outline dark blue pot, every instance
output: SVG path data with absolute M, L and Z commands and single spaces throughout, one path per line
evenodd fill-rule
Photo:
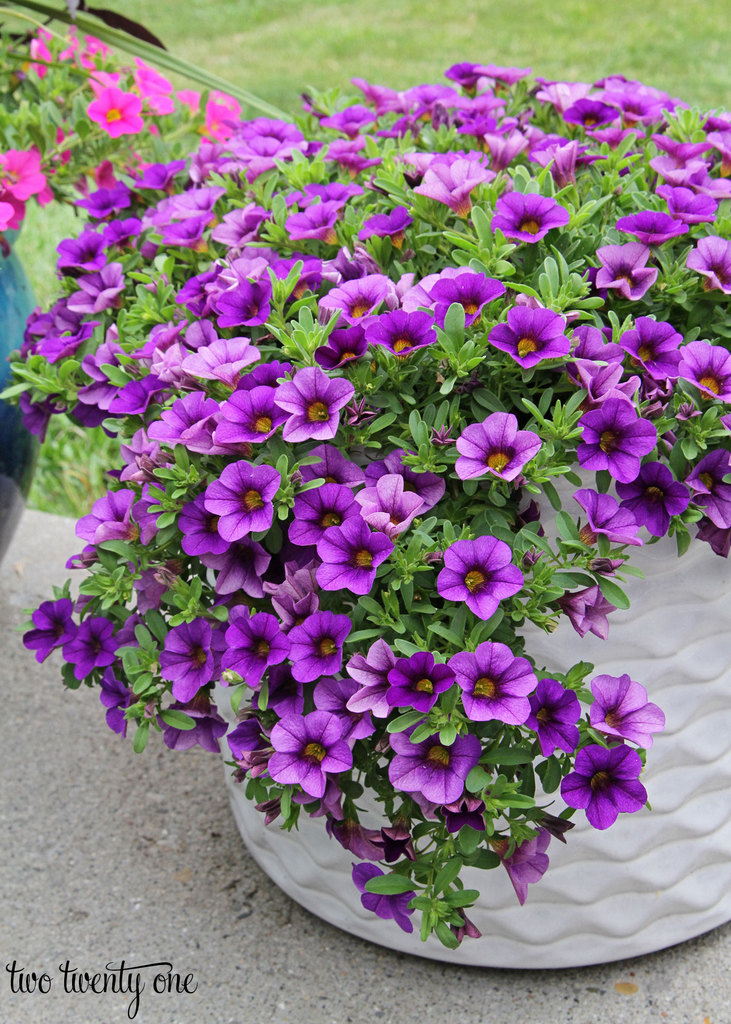
M 29 490 L 38 449 L 37 440 L 23 427 L 20 410 L 16 407 L 0 400 L 0 559 L 4 555 L 23 510 Z M 10 367 L 7 361 L 8 354 L 22 345 L 25 323 L 35 304 L 33 293 L 19 260 L 12 250 L 8 256 L 0 255 L 0 391 L 10 383 Z M 12 244 L 14 232 L 4 236 Z

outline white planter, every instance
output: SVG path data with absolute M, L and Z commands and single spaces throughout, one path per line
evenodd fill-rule
M 530 887 L 526 905 L 519 906 L 504 869 L 463 872 L 465 886 L 483 890 L 480 902 L 469 914 L 484 935 L 480 940 L 465 939 L 458 951 L 447 950 L 436 940 L 420 943 L 418 929 L 411 935 L 365 911 L 351 879 L 352 855 L 327 836 L 322 819 L 301 819 L 299 830 L 289 833 L 263 823 L 263 817 L 245 798 L 243 788 L 229 781 L 232 808 L 243 839 L 260 867 L 293 899 L 328 922 L 359 936 L 400 951 L 466 965 L 520 968 L 551 968 L 599 963 L 647 953 L 698 935 L 731 919 L 731 564 L 698 541 L 681 560 L 676 558 L 674 541 L 666 540 L 633 553 L 632 561 L 647 573 L 647 580 L 632 579 L 626 588 L 633 602 L 630 611 L 611 613 L 609 641 L 603 642 L 589 634 L 581 640 L 566 619 L 550 638 L 531 632 L 529 653 L 561 670 L 580 660 L 595 662 L 596 672 L 629 673 L 665 711 L 667 724 L 648 754 L 649 767 L 643 778 L 654 810 L 622 815 L 611 829 L 597 833 L 578 811 L 566 846 L 553 839 L 549 848 L 550 866 L 541 883 Z

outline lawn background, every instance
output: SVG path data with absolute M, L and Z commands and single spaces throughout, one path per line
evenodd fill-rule
M 152 29 L 173 53 L 214 72 L 293 113 L 299 108 L 299 94 L 308 86 L 320 89 L 341 88 L 345 94 L 357 95 L 348 80 L 356 75 L 397 89 L 441 79 L 444 68 L 463 60 L 532 67 L 534 74 L 553 79 L 592 81 L 617 72 L 663 89 L 693 105 L 731 110 L 731 3 L 727 0 L 687 0 L 683 4 L 656 0 L 514 0 L 444 0 L 440 2 L 408 0 L 332 0 L 328 2 L 280 0 L 166 0 L 127 0 L 109 4 Z M 31 494 L 32 506 L 67 515 L 82 515 L 106 488 L 107 446 L 99 429 L 90 441 L 89 432 L 56 425 L 49 432 Z M 73 212 L 35 209 L 29 213 L 18 248 L 42 306 L 54 296 L 55 245 L 75 228 Z

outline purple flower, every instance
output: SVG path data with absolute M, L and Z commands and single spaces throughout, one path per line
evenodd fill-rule
M 104 672 L 100 682 L 100 701 L 107 709 L 105 719 L 110 730 L 121 736 L 125 737 L 127 732 L 127 720 L 125 714 L 126 708 L 136 701 L 135 694 L 129 689 L 115 676 L 112 667 L 107 667 Z
M 622 245 L 608 245 L 596 250 L 601 265 L 596 276 L 596 287 L 600 289 L 612 289 L 628 300 L 639 300 L 657 280 L 658 269 L 645 266 L 651 253 L 648 247 L 638 242 L 633 242 Z
M 66 644 L 74 638 L 78 629 L 72 618 L 73 605 L 70 599 L 63 598 L 56 601 L 45 601 L 32 613 L 32 623 L 35 628 L 23 634 L 23 643 L 27 649 L 36 651 L 36 660 L 41 664 L 57 648 Z
M 220 380 L 231 388 L 236 388 L 243 369 L 259 360 L 261 352 L 246 338 L 233 338 L 231 339 L 216 339 L 210 345 L 199 347 L 197 351 L 185 357 L 181 365 L 184 372 L 192 376 L 210 380 Z
M 327 781 L 326 772 L 337 773 L 349 770 L 353 764 L 352 753 L 349 746 L 342 740 L 343 723 L 337 716 L 325 711 L 315 710 L 304 716 L 286 715 L 272 728 L 271 742 L 275 752 L 269 760 L 268 771 L 274 780 L 283 784 L 297 784 L 311 797 L 320 798 L 324 796 Z
M 232 669 L 242 676 L 248 687 L 258 690 L 263 675 L 269 666 L 279 664 L 289 655 L 290 641 L 282 631 L 276 617 L 263 611 L 252 615 L 247 607 L 237 606 L 232 609 L 225 633 L 226 649 L 223 655 L 222 665 L 223 669 Z
M 501 601 L 519 592 L 523 585 L 523 576 L 519 569 L 511 563 L 512 549 L 504 542 L 488 535 L 472 540 L 455 541 L 444 553 L 444 568 L 439 574 L 437 581 L 438 593 L 447 600 L 466 602 L 468 608 L 480 619 L 487 620 L 493 615 Z
M 376 116 L 373 111 L 362 105 L 353 105 L 333 115 L 320 118 L 320 125 L 342 132 L 352 139 L 359 135 L 362 129 L 376 120 Z
M 273 517 L 273 507 L 272 500 L 281 483 L 280 475 L 274 468 L 267 465 L 254 466 L 244 460 L 226 465 L 219 478 L 210 483 L 205 491 L 204 510 L 219 516 L 218 531 L 223 538 L 230 542 L 238 540 L 250 533 L 269 530 Z
M 494 412 L 480 423 L 467 426 L 456 441 L 456 446 L 460 455 L 454 467 L 460 479 L 465 480 L 483 476 L 488 473 L 507 481 L 514 480 L 522 471 L 525 466 L 537 453 L 541 446 L 541 439 L 531 431 L 519 431 L 517 418 L 512 413 Z
M 446 205 L 460 217 L 467 218 L 472 206 L 470 194 L 479 184 L 490 181 L 495 177 L 494 172 L 488 170 L 475 160 L 458 158 L 449 163 L 443 158 L 434 158 L 426 171 L 420 185 L 413 190 L 418 193 Z
M 426 312 L 406 312 L 402 310 L 395 310 L 372 319 L 364 331 L 367 344 L 383 346 L 395 355 L 404 358 L 415 350 L 429 345 L 436 341 L 436 332 L 433 325 L 434 320 L 431 314 Z
M 568 593 L 558 600 L 558 604 L 570 620 L 573 627 L 582 638 L 588 631 L 605 640 L 608 635 L 608 613 L 617 609 L 603 596 L 598 585 L 572 593 Z
M 63 658 L 74 665 L 74 674 L 77 680 L 83 680 L 96 668 L 107 667 L 113 663 L 118 642 L 114 635 L 114 627 L 112 622 L 103 616 L 88 618 L 82 621 L 73 636 L 63 644 Z
M 592 545 L 596 543 L 598 533 L 606 536 L 610 542 L 621 544 L 642 545 L 642 540 L 636 536 L 639 527 L 631 511 L 625 507 L 621 509 L 615 498 L 608 494 L 602 494 L 590 489 L 575 491 L 573 497 L 587 514 L 588 524 L 580 530 L 581 539 L 587 544 Z
M 390 237 L 393 247 L 400 249 L 403 243 L 406 228 L 412 223 L 413 219 L 405 207 L 396 207 L 387 214 L 378 214 L 364 221 L 363 227 L 357 236 L 364 241 L 373 237 Z
M 92 512 L 78 520 L 75 532 L 78 537 L 96 544 L 113 539 L 130 540 L 139 538 L 139 527 L 131 521 L 132 507 L 137 497 L 134 491 L 127 489 L 108 492 L 96 501 L 92 508 Z
M 453 278 L 440 278 L 430 289 L 430 299 L 436 302 L 435 317 L 437 326 L 443 327 L 449 307 L 455 303 L 461 305 L 465 312 L 465 325 L 470 326 L 479 320 L 483 307 L 505 293 L 505 288 L 502 283 L 481 273 L 473 272 L 465 268 Z
M 688 232 L 688 226 L 683 221 L 675 219 L 668 214 L 660 211 L 645 210 L 638 213 L 620 218 L 615 225 L 616 229 L 633 235 L 642 243 L 646 245 L 658 245 Z
M 342 679 L 322 678 L 316 685 L 313 692 L 313 698 L 316 709 L 329 712 L 337 715 L 343 723 L 343 732 L 342 739 L 352 747 L 355 741 L 371 735 L 375 730 L 370 714 L 351 711 L 347 706 L 347 702 L 358 688 L 357 683 L 351 679 Z
M 292 240 L 314 239 L 323 241 L 329 244 L 337 244 L 337 236 L 334 226 L 338 219 L 343 205 L 336 201 L 327 201 L 312 205 L 302 212 L 291 214 L 286 221 L 285 228 Z
M 205 620 L 200 618 L 171 628 L 165 639 L 164 650 L 159 654 L 160 672 L 162 678 L 172 682 L 172 693 L 176 700 L 186 703 L 194 698 L 199 690 L 213 680 L 216 668 L 212 644 L 212 632 L 210 624 Z
M 620 115 L 616 107 L 610 106 L 598 100 L 586 97 L 582 97 L 575 102 L 563 112 L 563 119 L 569 123 L 582 125 L 586 129 L 608 124 L 618 119 Z
M 367 344 L 364 331 L 361 327 L 357 326 L 343 329 L 337 329 L 331 332 L 325 345 L 318 347 L 315 352 L 315 359 L 318 364 L 328 371 L 338 368 L 351 361 L 359 358 L 367 353 Z
M 220 410 L 217 402 L 199 391 L 194 391 L 175 401 L 170 409 L 164 410 L 160 415 L 160 419 L 149 424 L 147 431 L 149 439 L 160 441 L 169 445 L 182 444 L 190 451 L 206 454 L 214 447 L 213 432 Z
M 578 460 L 584 468 L 591 471 L 608 470 L 613 478 L 625 484 L 633 481 L 639 473 L 641 458 L 653 450 L 657 442 L 657 431 L 653 424 L 638 417 L 634 407 L 627 402 L 611 397 L 598 408 L 584 414 L 579 422 L 582 429 L 582 440 L 577 447 Z
M 284 664 L 271 667 L 268 674 L 269 694 L 267 708 L 275 711 L 280 718 L 289 714 L 302 715 L 304 707 L 304 701 L 303 684 L 294 679 L 289 665 Z
M 731 400 L 731 354 L 724 348 L 702 340 L 698 340 L 689 343 L 680 350 L 680 360 L 677 371 L 679 377 L 692 383 L 706 395 L 727 402 Z
M 567 321 L 561 316 L 548 309 L 542 307 L 534 308 L 523 306 L 515 306 L 508 311 L 506 323 L 499 323 L 491 330 L 488 340 L 495 347 L 509 354 L 518 364 L 527 369 L 546 359 L 563 357 L 570 352 L 570 342 L 564 333 Z
M 100 271 L 106 264 L 106 257 L 102 235 L 92 230 L 85 230 L 76 239 L 65 239 L 56 247 L 59 254 L 57 266 L 60 271 L 79 270 L 89 272 Z
M 437 663 L 430 652 L 418 652 L 409 658 L 399 658 L 388 674 L 389 689 L 386 695 L 387 704 L 391 707 L 412 707 L 420 711 L 428 712 L 437 701 L 439 694 L 450 688 L 455 680 L 455 672 L 445 664 Z
M 703 509 L 706 515 L 714 525 L 721 529 L 731 528 L 731 484 L 724 483 L 724 478 L 731 473 L 731 453 L 722 448 L 709 453 L 696 465 L 685 481 L 694 493 L 693 501 Z
M 699 521 L 696 537 L 700 540 L 707 542 L 715 553 L 721 557 L 727 558 L 731 549 L 731 528 L 725 529 L 720 529 L 713 524 L 709 518 L 705 517 Z
M 367 487 L 358 492 L 355 499 L 361 508 L 360 514 L 367 524 L 393 538 L 406 530 L 417 514 L 425 508 L 425 502 L 418 494 L 407 491 L 404 478 L 397 474 L 387 474 L 378 478 L 374 486 Z
M 275 403 L 275 389 L 267 386 L 259 386 L 244 390 L 236 390 L 221 406 L 221 418 L 215 429 L 214 436 L 215 443 L 219 445 L 236 445 L 262 443 L 270 438 L 287 419 L 287 415 Z
M 689 188 L 664 185 L 657 188 L 657 194 L 665 199 L 670 213 L 675 219 L 687 224 L 704 223 L 712 222 L 715 218 L 718 204 L 714 199 L 709 196 L 697 194 Z
M 643 765 L 637 752 L 623 745 L 607 748 L 595 744 L 581 749 L 576 757 L 575 770 L 563 779 L 561 785 L 561 795 L 568 806 L 585 810 L 588 820 L 593 827 L 602 830 L 614 824 L 620 812 L 635 812 L 640 810 L 648 800 L 644 786 L 638 780 Z
M 319 456 L 320 461 L 306 465 L 301 467 L 303 481 L 308 482 L 315 479 L 323 478 L 326 483 L 342 483 L 352 488 L 364 482 L 364 472 L 360 467 L 346 459 L 338 449 L 329 445 L 319 445 L 309 453 L 309 457 Z
M 686 266 L 691 269 L 695 270 L 706 278 L 704 285 L 705 290 L 719 289 L 727 294 L 731 294 L 731 242 L 723 238 L 711 235 L 698 240 L 696 246 L 687 257 Z
M 226 722 L 218 713 L 216 708 L 205 694 L 199 694 L 189 703 L 174 702 L 165 710 L 180 710 L 195 722 L 193 729 L 178 729 L 161 720 L 160 723 L 163 727 L 163 741 L 169 749 L 186 750 L 197 745 L 212 753 L 220 753 L 219 739 L 226 733 L 228 727 Z
M 515 657 L 509 647 L 504 644 L 486 641 L 480 644 L 473 653 L 463 652 L 453 656 L 448 663 L 456 674 L 457 683 L 462 690 L 462 700 L 467 716 L 474 721 L 501 721 L 511 725 L 523 725 L 530 714 L 530 705 L 527 695 L 536 688 L 537 681 L 530 664 L 525 658 Z
M 421 794 L 428 800 L 439 805 L 453 803 L 462 796 L 467 775 L 478 763 L 481 751 L 480 739 L 471 733 L 457 737 L 450 746 L 443 745 L 436 734 L 418 743 L 412 743 L 409 734 L 403 732 L 390 735 L 390 744 L 396 755 L 391 761 L 388 768 L 389 780 L 396 789 L 404 792 Z
M 384 460 L 377 460 L 368 465 L 365 472 L 366 484 L 371 487 L 375 486 L 378 479 L 386 475 L 401 475 L 404 480 L 404 492 L 413 493 L 422 499 L 424 506 L 421 511 L 427 511 L 439 502 L 444 495 L 446 486 L 444 480 L 435 474 L 416 472 L 402 463 L 402 457 L 407 453 L 402 450 L 398 449 L 389 454 Z
M 542 827 L 536 836 L 517 845 L 513 853 L 509 856 L 504 856 L 500 847 L 503 843 L 507 852 L 507 840 L 497 841 L 492 844 L 500 854 L 502 863 L 506 869 L 521 906 L 526 902 L 528 885 L 538 882 L 545 873 L 549 865 L 549 858 L 545 852 L 550 842 L 550 833 Z
M 477 797 L 466 794 L 459 799 L 443 807 L 446 829 L 451 833 L 457 833 L 465 826 L 471 827 L 476 831 L 485 831 L 485 822 L 484 817 L 485 805 L 483 801 Z
M 570 216 L 567 210 L 550 197 L 541 196 L 536 193 L 509 192 L 498 199 L 495 208 L 495 214 L 492 219 L 491 226 L 492 231 L 500 230 L 506 238 L 534 244 L 544 238 L 548 231 L 555 227 L 564 226 L 569 223 Z
M 543 757 L 550 757 L 557 748 L 571 754 L 579 744 L 580 736 L 577 724 L 581 716 L 581 708 L 576 694 L 571 690 L 565 689 L 558 681 L 551 679 L 542 679 L 538 683 L 535 693 L 530 698 L 530 713 L 525 724 L 537 733 Z
M 651 746 L 653 741 L 652 733 L 664 729 L 665 717 L 659 706 L 648 702 L 646 689 L 640 684 L 632 680 L 628 674 L 617 677 L 606 675 L 599 675 L 593 678 L 590 685 L 595 698 L 590 710 L 590 723 L 592 727 L 607 734 L 629 740 L 644 748 Z
M 616 490 L 621 500 L 620 507 L 629 509 L 637 523 L 644 526 L 652 536 L 662 537 L 668 532 L 671 516 L 678 515 L 685 511 L 690 501 L 689 489 L 683 484 L 675 481 L 669 468 L 660 462 L 650 462 L 642 465 L 639 474 L 635 480 L 629 483 L 616 483 Z
M 328 818 L 326 825 L 327 832 L 338 841 L 343 848 L 348 850 L 360 859 L 376 861 L 383 859 L 383 848 L 381 842 L 381 834 L 379 830 L 365 828 L 356 821 L 348 818 L 338 821 Z
M 345 485 L 332 483 L 300 493 L 295 497 L 294 512 L 294 521 L 289 528 L 289 539 L 293 544 L 304 546 L 318 544 L 328 528 L 341 526 L 347 519 L 359 516 L 359 508 L 351 489 Z
M 235 286 L 219 293 L 214 303 L 215 312 L 219 314 L 216 322 L 220 328 L 242 326 L 255 326 L 265 324 L 269 316 L 272 291 L 268 276 L 252 282 L 245 278 Z
M 367 882 L 374 877 L 382 876 L 384 872 L 373 863 L 353 864 L 352 876 L 354 884 L 362 894 L 361 902 L 365 909 L 373 912 L 382 919 L 395 921 L 401 929 L 408 933 L 413 932 L 413 924 L 408 918 L 415 912 L 407 906 L 409 901 L 416 896 L 415 891 L 408 891 L 404 893 L 393 895 L 378 894 L 368 892 L 365 887 Z
M 340 315 L 338 326 L 343 326 L 343 322 L 350 325 L 357 325 L 362 319 L 373 315 L 381 304 L 385 302 L 390 305 L 395 305 L 395 288 L 389 278 L 379 273 L 374 273 L 348 281 L 333 289 L 319 301 L 319 308 L 329 317 L 334 311 L 339 311 Z
M 370 648 L 367 655 L 355 654 L 347 664 L 346 670 L 350 676 L 360 684 L 360 688 L 347 700 L 348 710 L 359 712 L 370 711 L 376 718 L 386 718 L 392 710 L 386 696 L 391 685 L 388 680 L 388 674 L 395 667 L 396 659 L 392 650 L 384 640 L 378 639 Z
M 359 516 L 345 519 L 341 526 L 332 526 L 325 531 L 318 545 L 318 554 L 323 564 L 317 569 L 317 582 L 323 590 L 332 591 L 346 589 L 358 595 L 368 594 L 372 588 L 378 566 L 387 559 L 393 550 L 393 542 L 383 534 L 371 531 L 368 525 Z
M 348 616 L 326 611 L 310 615 L 303 623 L 292 628 L 288 635 L 291 644 L 290 657 L 293 666 L 292 672 L 296 680 L 303 682 L 311 682 L 323 676 L 333 675 L 339 672 L 342 661 L 342 648 L 345 640 L 352 628 L 352 624 Z
M 117 306 L 121 304 L 120 293 L 124 291 L 125 283 L 121 263 L 114 262 L 105 266 L 99 271 L 80 277 L 77 282 L 80 290 L 70 295 L 67 301 L 68 309 L 73 312 L 91 314 L 96 313 Z
M 681 358 L 678 348 L 683 340 L 682 336 L 669 323 L 656 321 L 649 317 L 637 317 L 634 330 L 627 331 L 619 338 L 619 346 L 631 355 L 633 362 L 640 363 L 652 378 L 659 381 L 678 378 L 678 364 Z
M 90 216 L 99 219 L 103 219 L 113 214 L 119 213 L 122 209 L 129 207 L 131 203 L 131 191 L 128 186 L 121 182 L 117 182 L 113 188 L 101 188 L 90 194 L 83 199 L 76 200 L 75 205 L 85 208 Z
M 261 578 L 269 565 L 271 557 L 260 544 L 245 538 L 227 546 L 226 550 L 220 553 L 203 553 L 199 555 L 203 565 L 216 570 L 215 589 L 218 595 L 227 595 L 242 590 L 250 597 L 264 597 Z
M 263 586 L 266 593 L 271 595 L 271 602 L 274 609 L 279 616 L 285 631 L 303 622 L 305 618 L 319 610 L 315 571 L 317 563 L 313 560 L 301 567 L 298 562 L 287 562 L 284 567 L 284 580 L 280 583 L 265 582 Z
M 354 397 L 355 389 L 350 382 L 339 378 L 331 379 L 318 367 L 307 367 L 297 371 L 292 380 L 280 384 L 276 390 L 274 403 L 290 415 L 284 426 L 283 439 L 291 442 L 310 440 L 328 440 L 336 436 L 339 422 L 339 411 Z

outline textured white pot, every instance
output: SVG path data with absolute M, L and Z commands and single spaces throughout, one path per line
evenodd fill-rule
M 529 653 L 561 671 L 579 660 L 594 662 L 597 673 L 628 674 L 647 687 L 650 698 L 664 709 L 668 725 L 650 750 L 644 780 L 653 810 L 622 815 L 608 831 L 596 832 L 578 811 L 566 846 L 554 840 L 549 847 L 550 866 L 541 883 L 530 887 L 526 905 L 519 907 L 505 870 L 463 872 L 464 885 L 484 892 L 479 904 L 469 914 L 484 935 L 480 940 L 465 939 L 458 951 L 447 950 L 436 940 L 420 943 L 417 927 L 412 935 L 364 910 L 350 876 L 353 856 L 326 835 L 322 819 L 301 819 L 299 830 L 289 833 L 263 823 L 263 817 L 245 798 L 243 788 L 228 780 L 231 803 L 241 835 L 258 864 L 287 894 L 316 915 L 349 932 L 400 951 L 466 965 L 520 968 L 555 968 L 604 962 L 648 953 L 698 935 L 731 919 L 731 564 L 698 541 L 678 560 L 674 541 L 666 540 L 633 552 L 633 562 L 646 572 L 646 580 L 630 579 L 631 610 L 611 613 L 609 641 L 603 642 L 589 634 L 581 640 L 566 619 L 551 637 L 530 633 Z

